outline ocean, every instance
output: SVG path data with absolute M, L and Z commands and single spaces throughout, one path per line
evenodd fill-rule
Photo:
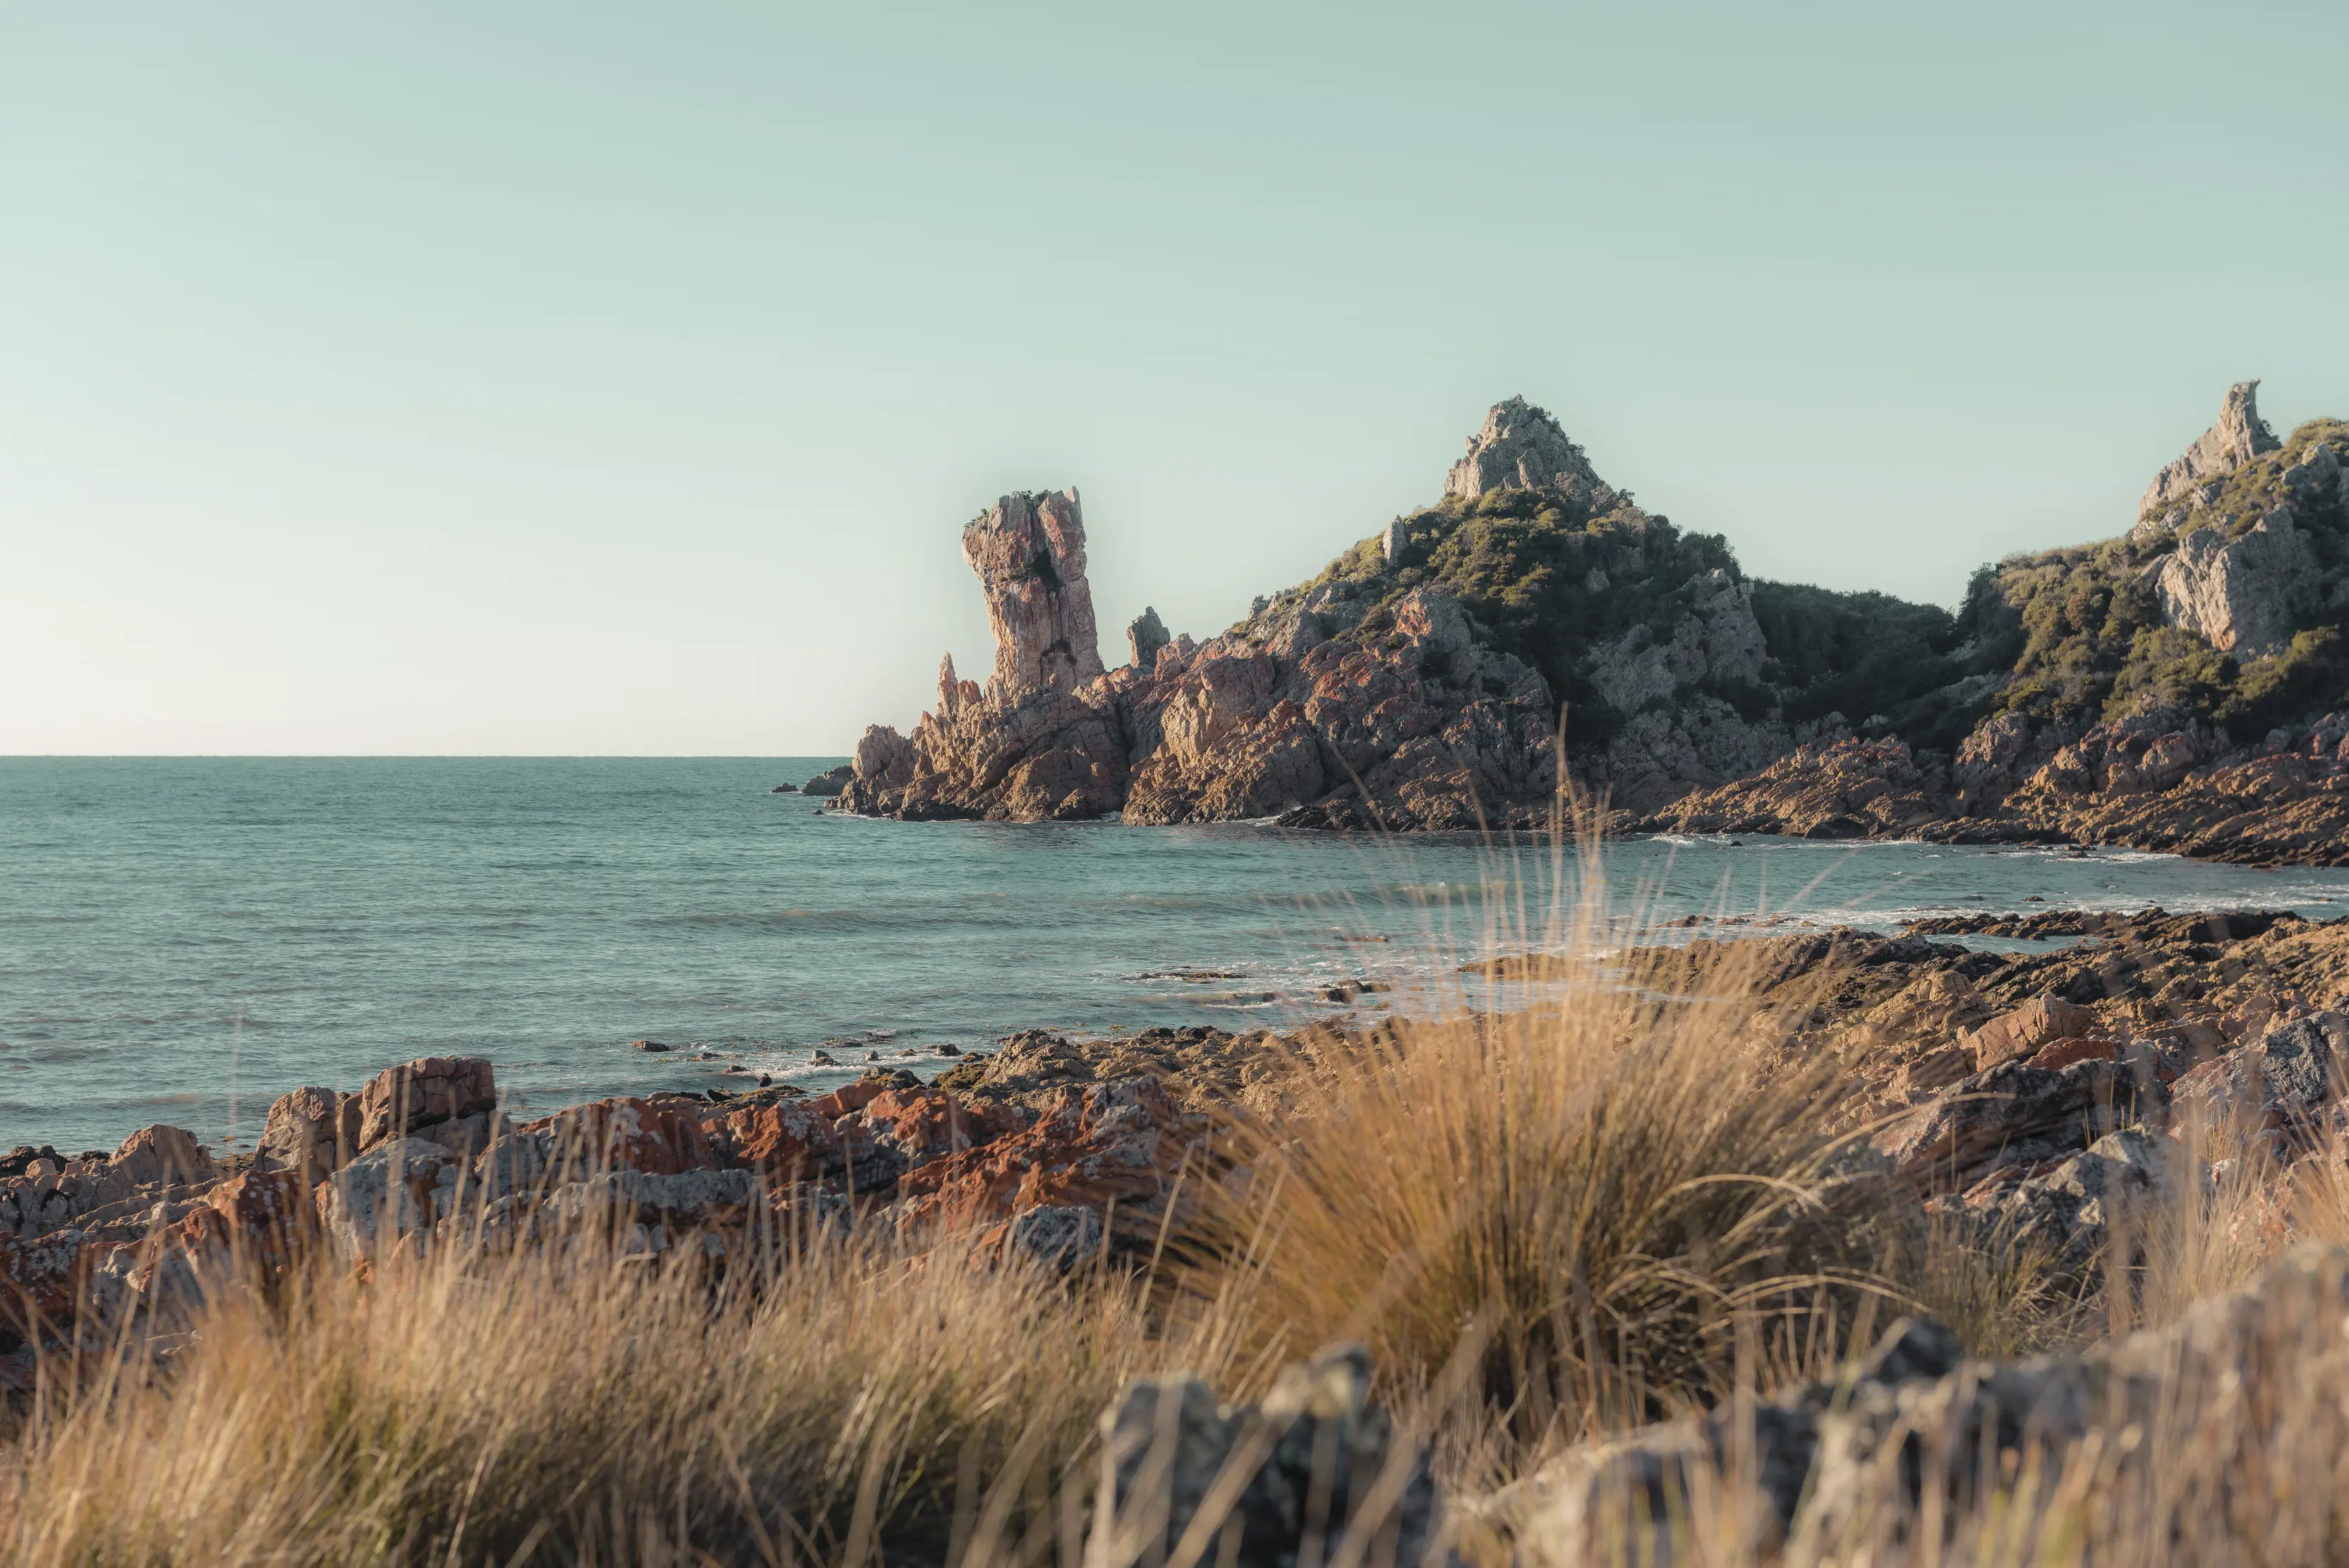
M 1022 1027 L 1095 1033 L 1154 1025 L 1284 1026 L 1347 1010 L 1406 1005 L 1537 913 L 1555 888 L 1545 846 L 1493 849 L 1463 840 L 1368 841 L 1287 834 L 1265 826 L 898 824 L 819 815 L 812 800 L 769 787 L 805 780 L 839 759 L 89 759 L 0 758 L 0 1148 L 24 1142 L 99 1149 L 152 1121 L 249 1144 L 272 1097 L 305 1083 L 353 1090 L 383 1065 L 429 1054 L 486 1054 L 519 1114 L 613 1093 L 741 1084 L 728 1064 L 820 1088 L 882 1063 L 936 1072 L 941 1044 L 976 1049 Z M 1660 919 L 1698 910 L 1777 911 L 1882 929 L 1913 915 L 1992 909 L 2289 909 L 2323 918 L 2349 912 L 2349 871 L 2251 871 L 2137 853 L 1659 838 L 1611 846 L 1609 885 Z M 1350 1004 L 1323 999 L 1329 987 L 1367 978 L 1394 988 Z M 646 1037 L 675 1047 L 664 1055 L 632 1049 Z

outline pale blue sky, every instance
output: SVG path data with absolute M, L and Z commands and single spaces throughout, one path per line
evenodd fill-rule
M 1081 486 L 1105 644 L 1143 605 L 1204 636 L 1407 507 L 1429 501 L 1488 402 L 1518 392 L 1556 410 L 1605 475 L 1684 525 L 1728 535 L 1749 572 L 1952 602 L 1977 562 L 2120 531 L 2148 473 L 2200 431 L 2230 380 L 2257 375 L 2273 423 L 2349 410 L 2349 21 L 2330 5 L 954 6 L 21 5 L 0 0 L 0 752 L 827 753 L 926 705 L 941 650 L 980 673 L 988 644 L 957 530 L 1005 489 Z

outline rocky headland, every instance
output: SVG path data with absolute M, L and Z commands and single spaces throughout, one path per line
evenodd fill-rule
M 2349 424 L 2319 419 L 2277 439 L 2245 381 L 2230 389 L 2216 422 L 2148 485 L 2130 530 L 2101 544 L 2013 557 L 1977 573 L 1957 609 L 1745 577 L 1724 538 L 1684 531 L 1607 483 L 1549 413 L 1515 398 L 1495 406 L 1447 475 L 1443 498 L 1352 545 L 1311 581 L 1257 599 L 1246 619 L 1203 642 L 1169 631 L 1153 609 L 1128 627 L 1126 662 L 1108 668 L 1100 649 L 1077 492 L 1005 495 L 963 531 L 963 551 L 984 593 L 998 649 L 983 685 L 942 665 L 936 706 L 907 735 L 876 725 L 861 741 L 835 808 L 911 819 L 1122 820 L 1140 824 L 1276 819 L 1288 826 L 1413 830 L 1547 826 L 1568 784 L 1606 800 L 1618 829 L 2116 844 L 2254 863 L 2349 864 L 2349 661 L 2341 629 L 2349 610 Z

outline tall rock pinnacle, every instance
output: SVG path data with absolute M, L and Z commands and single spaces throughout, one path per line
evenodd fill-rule
M 1583 454 L 1549 413 L 1526 402 L 1522 397 L 1512 397 L 1491 407 L 1478 433 L 1468 441 L 1467 454 L 1449 470 L 1446 495 L 1469 501 L 1492 489 L 1598 489 L 1601 483 Z
M 2278 450 L 2281 443 L 2257 412 L 2255 397 L 2258 380 L 2237 383 L 2229 389 L 2217 420 L 2182 455 L 2158 472 L 2141 498 L 2138 512 L 2139 519 L 2181 498 L 2197 484 L 2225 474 L 2259 454 Z
M 985 692 L 989 703 L 1006 707 L 1049 689 L 1071 690 L 1103 672 L 1086 566 L 1085 538 L 1078 493 L 1071 490 L 1007 495 L 964 529 L 963 555 L 980 580 L 996 643 L 994 674 Z

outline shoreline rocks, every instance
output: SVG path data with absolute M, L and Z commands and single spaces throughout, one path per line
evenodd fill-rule
M 821 1096 L 787 1085 L 730 1096 L 663 1093 L 587 1101 L 517 1126 L 501 1107 L 492 1065 L 484 1058 L 427 1058 L 385 1069 L 357 1093 L 305 1085 L 278 1097 L 254 1155 L 217 1160 L 187 1129 L 158 1125 L 135 1131 L 112 1153 L 66 1160 L 43 1145 L 15 1150 L 0 1176 L 0 1391 L 24 1384 L 41 1347 L 78 1342 L 134 1313 L 200 1299 L 233 1256 L 257 1263 L 265 1281 L 310 1247 L 361 1272 L 440 1239 L 504 1247 L 595 1232 L 634 1252 L 667 1256 L 686 1248 L 710 1267 L 854 1222 L 917 1236 L 947 1225 L 971 1228 L 979 1249 L 1012 1245 L 1066 1270 L 1147 1249 L 1161 1229 L 1180 1170 L 1207 1149 L 1210 1119 L 1168 1085 L 1184 1068 L 1201 1106 L 1245 1095 L 1244 1065 L 1270 1054 L 1214 1030 L 1152 1031 L 1089 1049 L 1041 1031 L 1011 1037 L 998 1054 L 966 1054 L 935 1084 L 884 1067 Z
M 1204 642 L 1170 631 L 1153 608 L 1128 626 L 1129 662 L 1109 670 L 1099 651 L 1082 514 L 1075 490 L 1006 494 L 963 530 L 997 645 L 984 687 L 942 662 L 936 703 L 907 734 L 874 725 L 837 787 L 811 780 L 841 811 L 915 820 L 1253 822 L 1336 832 L 1534 830 L 1550 826 L 1568 784 L 1606 802 L 1630 831 L 1780 832 L 1816 837 L 1923 836 L 1953 843 L 2105 842 L 2252 864 L 2349 865 L 2349 784 L 2341 783 L 2349 669 L 2349 424 L 2313 420 L 2281 441 L 2257 415 L 2254 381 L 2230 388 L 2217 421 L 2149 485 L 2129 533 L 2102 545 L 2013 557 L 1978 575 L 1961 611 L 1744 578 L 1724 540 L 1681 531 L 1606 483 L 1551 415 L 1516 397 L 1493 406 L 1433 506 L 1397 518 L 1305 584 L 1256 600 L 1244 619 Z

